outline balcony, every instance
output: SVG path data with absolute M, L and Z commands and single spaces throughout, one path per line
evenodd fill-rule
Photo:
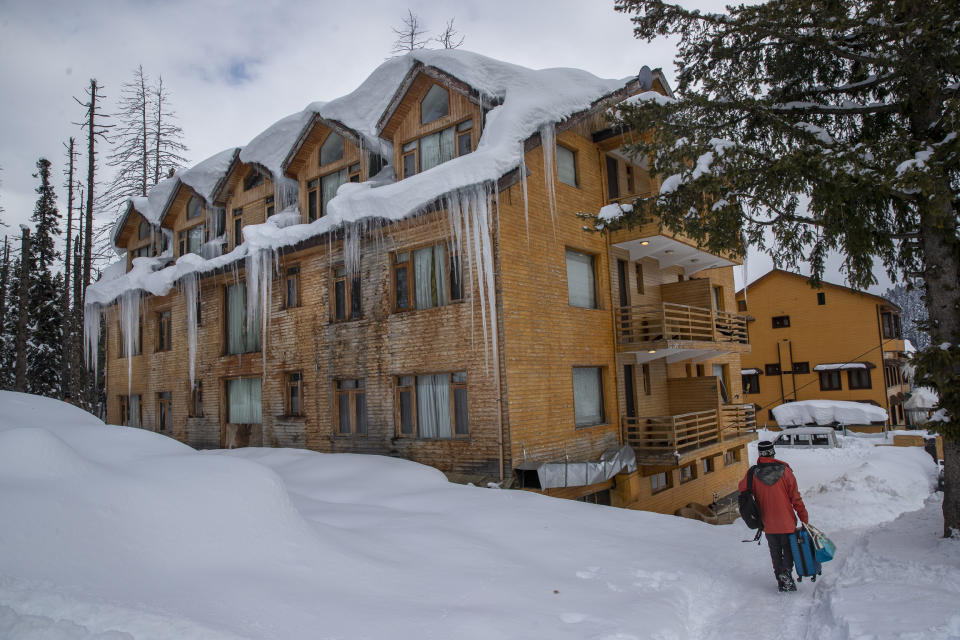
M 637 362 L 645 362 L 663 357 L 669 362 L 677 362 L 688 358 L 702 359 L 733 352 L 740 353 L 749 351 L 749 345 L 746 317 L 738 314 L 681 304 L 665 302 L 659 306 L 641 305 L 617 308 L 617 346 L 621 352 L 637 352 Z

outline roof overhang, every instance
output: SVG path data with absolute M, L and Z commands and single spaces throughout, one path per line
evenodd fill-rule
M 630 255 L 630 260 L 634 261 L 644 258 L 651 258 L 658 261 L 661 269 L 678 266 L 683 268 L 685 275 L 689 276 L 705 269 L 734 266 L 734 262 L 707 252 L 672 238 L 661 235 L 655 235 L 612 244 L 612 246 L 628 251 Z
M 872 369 L 877 367 L 873 362 L 848 362 L 846 363 L 824 363 L 813 366 L 814 371 L 846 370 L 857 369 Z
M 685 361 L 698 362 L 730 354 L 731 352 L 727 350 L 704 348 L 692 348 L 673 346 L 668 343 L 667 346 L 633 352 L 638 364 L 648 363 L 660 359 L 665 359 L 668 364 L 672 364 Z

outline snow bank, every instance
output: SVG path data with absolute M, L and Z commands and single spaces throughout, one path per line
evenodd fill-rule
M 772 409 L 774 418 L 780 426 L 797 426 L 807 424 L 815 424 L 826 425 L 834 424 L 855 425 L 867 425 L 873 422 L 884 422 L 888 419 L 886 409 L 865 403 L 846 401 L 816 400 L 807 400 L 782 404 Z

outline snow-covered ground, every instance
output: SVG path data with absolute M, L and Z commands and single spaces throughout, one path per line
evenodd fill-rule
M 429 467 L 391 458 L 278 449 L 197 452 L 165 437 L 132 428 L 106 426 L 73 407 L 36 397 L 0 391 L 0 638 L 117 640 L 133 638 L 423 639 L 524 638 L 629 640 L 636 638 L 960 638 L 960 540 L 942 540 L 933 460 L 919 448 L 876 447 L 877 437 L 848 435 L 841 449 L 779 450 L 795 471 L 812 520 L 834 538 L 839 552 L 816 583 L 802 582 L 798 594 L 777 594 L 766 546 L 740 543 L 752 533 L 740 522 L 727 526 L 547 498 L 529 493 L 455 485 Z

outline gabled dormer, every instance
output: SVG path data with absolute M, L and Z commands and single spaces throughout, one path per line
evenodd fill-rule
M 379 155 L 364 148 L 358 133 L 339 122 L 315 115 L 311 122 L 283 162 L 285 175 L 299 182 L 300 206 L 303 222 L 309 223 L 327 214 L 327 206 L 341 185 L 347 182 L 364 182 L 380 170 L 381 160 Z
M 484 101 L 480 93 L 456 78 L 436 68 L 419 63 L 410 70 L 378 124 L 378 130 L 381 137 L 392 141 L 394 148 L 393 162 L 398 181 L 475 150 L 481 134 L 485 112 L 493 105 Z
M 129 198 L 125 211 L 115 228 L 113 239 L 115 248 L 126 251 L 127 258 L 126 267 L 127 272 L 132 268 L 133 259 L 139 257 L 153 257 L 160 254 L 164 248 L 163 237 L 159 227 L 151 223 L 148 218 L 137 208 L 144 209 L 147 203 L 147 198 Z
M 225 243 L 227 252 L 243 243 L 242 228 L 248 225 L 261 224 L 280 210 L 280 203 L 276 202 L 275 186 L 272 175 L 268 169 L 256 163 L 246 163 L 238 160 L 231 167 L 217 192 L 213 196 L 213 202 L 225 220 Z

